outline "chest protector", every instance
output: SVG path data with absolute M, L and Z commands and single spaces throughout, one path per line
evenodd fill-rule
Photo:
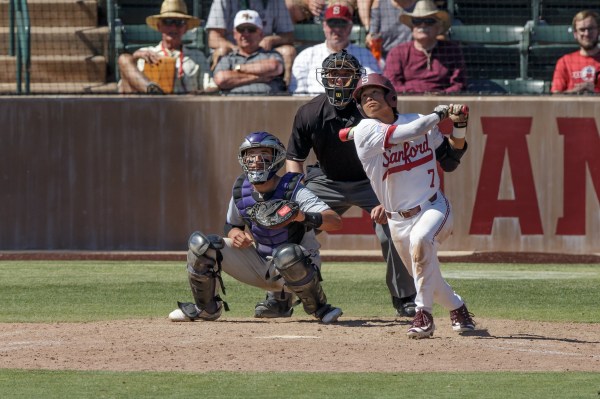
M 282 228 L 278 229 L 267 229 L 254 224 L 252 220 L 248 217 L 247 209 L 253 206 L 258 200 L 253 196 L 254 190 L 252 186 L 243 173 L 238 178 L 235 183 L 233 189 L 233 198 L 236 206 L 255 239 L 258 253 L 264 258 L 271 256 L 275 249 L 285 243 L 301 244 L 300 243 L 306 231 L 306 226 L 298 222 L 293 222 Z M 304 174 L 298 173 L 285 173 L 281 178 L 275 190 L 269 195 L 265 196 L 261 201 L 276 199 L 282 199 L 291 200 Z

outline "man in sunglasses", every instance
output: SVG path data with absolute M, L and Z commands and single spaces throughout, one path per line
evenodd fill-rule
M 162 33 L 162 40 L 157 46 L 141 48 L 132 54 L 125 53 L 120 56 L 118 62 L 121 78 L 119 85 L 119 93 L 140 93 L 157 94 L 174 93 L 178 94 L 191 93 L 198 93 L 216 88 L 209 77 L 209 67 L 205 56 L 199 49 L 184 47 L 182 38 L 188 30 L 198 28 L 201 20 L 187 14 L 187 6 L 183 0 L 166 0 L 162 3 L 160 14 L 149 16 L 146 20 L 149 27 Z
M 259 46 L 268 51 L 275 50 L 281 54 L 285 62 L 284 79 L 287 85 L 291 72 L 291 67 L 297 52 L 293 44 L 294 39 L 293 34 L 294 29 L 290 15 L 286 7 L 285 0 L 213 0 L 205 27 L 208 34 L 208 44 L 212 52 L 212 59 L 211 68 L 214 69 L 219 59 L 238 47 L 234 39 L 234 18 L 240 10 L 249 9 L 258 12 L 263 23 L 262 29 L 263 35 Z
M 322 61 L 331 54 L 345 50 L 356 58 L 365 69 L 367 73 L 379 72 L 380 70 L 376 60 L 368 49 L 350 43 L 350 36 L 353 24 L 352 15 L 348 7 L 341 5 L 332 5 L 325 11 L 325 19 L 322 24 L 325 37 L 325 42 L 307 48 L 298 54 L 292 67 L 292 77 L 289 90 L 293 95 L 317 95 L 325 92 L 324 88 L 320 83 L 320 76 L 315 80 L 315 71 L 322 66 Z
M 283 79 L 284 67 L 284 59 L 277 51 L 261 49 L 260 44 L 264 36 L 262 28 L 264 23 L 256 10 L 241 10 L 236 14 L 234 22 L 234 38 L 237 48 L 230 52 L 219 60 L 214 70 L 214 80 L 224 94 L 257 95 L 265 95 L 286 93 L 286 87 Z
M 398 93 L 445 93 L 460 92 L 466 88 L 466 77 L 464 60 L 461 49 L 457 43 L 438 39 L 440 35 L 444 35 L 450 27 L 450 16 L 446 11 L 438 9 L 431 0 L 419 0 L 412 12 L 401 14 L 400 21 L 412 30 L 412 40 L 398 45 L 390 50 L 386 58 L 386 63 L 383 74 L 391 81 Z

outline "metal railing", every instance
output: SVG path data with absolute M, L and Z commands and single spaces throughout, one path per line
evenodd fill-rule
M 9 19 L 9 41 L 10 39 L 9 54 L 16 57 L 16 88 L 17 94 L 30 94 L 31 68 L 31 26 L 28 9 L 27 0 L 10 0 Z

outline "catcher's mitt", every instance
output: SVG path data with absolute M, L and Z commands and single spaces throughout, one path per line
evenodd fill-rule
M 275 229 L 283 227 L 290 223 L 296 216 L 299 212 L 300 208 L 296 202 L 280 199 L 274 200 L 258 202 L 248 209 L 247 212 L 248 216 L 258 225 L 264 228 L 271 229 Z

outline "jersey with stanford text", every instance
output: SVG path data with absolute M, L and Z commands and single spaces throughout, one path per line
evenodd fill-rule
M 402 114 L 392 125 L 386 124 L 374 119 L 363 119 L 354 130 L 354 140 L 359 158 L 379 200 L 388 211 L 401 211 L 410 209 L 425 202 L 437 192 L 440 184 L 437 169 L 435 150 L 443 141 L 443 136 L 436 125 L 432 129 L 413 139 L 396 144 L 392 144 L 389 140 L 396 126 L 408 123 L 417 119 L 423 115 L 417 114 Z

